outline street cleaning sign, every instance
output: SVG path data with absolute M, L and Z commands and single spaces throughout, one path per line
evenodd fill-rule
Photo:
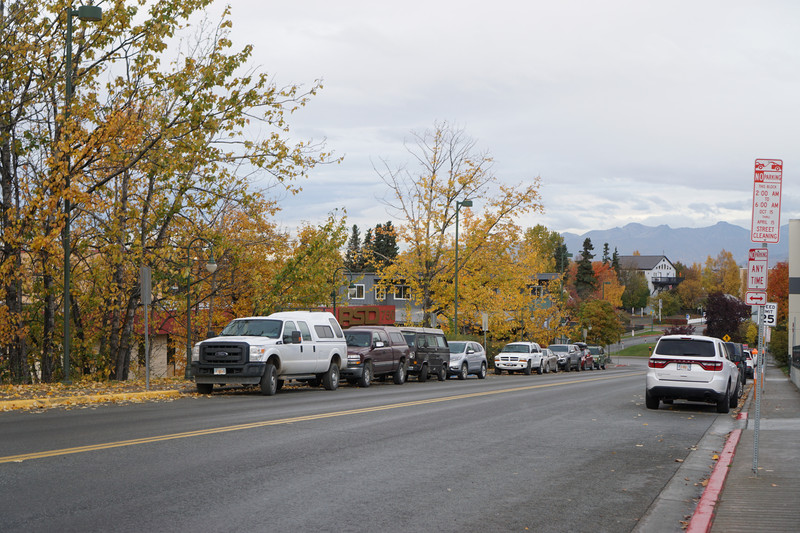
M 751 234 L 751 242 L 774 243 L 779 243 L 782 176 L 783 160 L 775 159 L 756 159 L 755 164 Z

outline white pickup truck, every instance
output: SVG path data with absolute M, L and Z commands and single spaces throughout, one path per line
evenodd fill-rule
M 210 338 L 196 344 L 192 350 L 191 370 L 195 380 L 198 392 L 205 394 L 212 393 L 214 384 L 258 384 L 263 395 L 274 395 L 287 380 L 303 381 L 314 387 L 321 383 L 326 390 L 335 390 L 338 386 L 341 369 L 347 366 L 347 347 L 342 329 L 333 314 L 326 312 L 310 312 L 292 311 L 275 313 L 265 317 L 251 317 L 235 319 L 226 326 L 218 337 Z

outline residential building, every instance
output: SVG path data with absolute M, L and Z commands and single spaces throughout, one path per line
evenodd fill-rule
M 662 291 L 671 289 L 679 284 L 684 278 L 680 276 L 675 267 L 665 255 L 630 255 L 618 257 L 621 270 L 626 270 L 639 271 L 643 273 L 647 281 L 650 294 L 654 295 Z

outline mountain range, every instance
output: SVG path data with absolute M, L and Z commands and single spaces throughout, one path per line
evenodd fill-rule
M 694 263 L 704 264 L 709 255 L 714 258 L 723 250 L 730 251 L 739 266 L 747 267 L 748 249 L 761 247 L 761 243 L 750 242 L 750 230 L 725 222 L 720 222 L 712 226 L 697 228 L 672 228 L 667 225 L 650 226 L 634 223 L 606 230 L 593 230 L 580 235 L 567 232 L 562 233 L 568 252 L 576 256 L 581 252 L 585 238 L 589 238 L 594 248 L 594 260 L 601 260 L 604 243 L 608 243 L 611 255 L 616 247 L 619 255 L 633 255 L 637 250 L 640 255 L 664 255 L 673 263 L 678 261 L 688 266 Z M 770 267 L 778 262 L 788 260 L 788 225 L 783 225 L 780 231 L 780 243 L 768 245 Z

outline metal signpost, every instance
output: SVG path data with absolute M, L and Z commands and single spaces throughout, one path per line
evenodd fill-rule
M 783 161 L 778 159 L 755 159 L 751 229 L 751 242 L 762 242 L 762 249 L 750 249 L 748 265 L 748 290 L 745 296 L 745 303 L 758 306 L 758 354 L 754 362 L 756 383 L 754 389 L 756 396 L 756 412 L 754 430 L 754 444 L 753 473 L 758 476 L 758 452 L 761 406 L 765 365 L 764 350 L 765 315 L 764 306 L 768 304 L 766 295 L 767 281 L 767 243 L 779 243 L 780 234 L 780 216 Z

